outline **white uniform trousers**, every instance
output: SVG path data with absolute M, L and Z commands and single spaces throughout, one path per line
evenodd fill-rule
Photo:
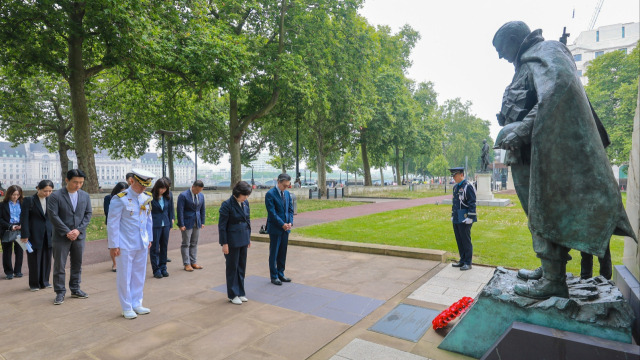
M 116 277 L 117 286 L 120 303 L 123 311 L 128 311 L 141 306 L 143 298 L 143 289 L 145 280 L 147 264 L 147 254 L 148 248 L 136 250 L 128 250 L 120 249 L 120 256 L 116 257 L 117 270 Z

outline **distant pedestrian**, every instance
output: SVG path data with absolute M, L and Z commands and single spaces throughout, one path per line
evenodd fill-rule
M 29 273 L 29 286 L 31 291 L 37 291 L 41 289 L 53 287 L 49 281 L 51 272 L 52 254 L 52 239 L 53 227 L 47 215 L 47 200 L 53 191 L 54 185 L 51 180 L 41 180 L 36 188 L 38 192 L 30 197 L 25 198 L 22 204 L 21 219 L 21 241 L 30 243 L 33 251 L 27 254 Z
M 151 246 L 153 226 L 152 222 L 151 207 L 152 195 L 144 190 L 151 184 L 154 174 L 144 170 L 132 169 L 133 178 L 129 178 L 129 188 L 113 197 L 110 204 L 109 215 L 107 222 L 108 239 L 110 252 L 116 257 L 118 271 L 116 281 L 120 304 L 122 309 L 122 315 L 127 319 L 134 319 L 139 315 L 150 313 L 150 309 L 142 306 L 148 248 Z
M 85 245 L 86 229 L 89 224 L 92 214 L 92 208 L 89 194 L 81 190 L 86 176 L 82 170 L 72 169 L 67 172 L 65 180 L 66 186 L 52 193 L 47 203 L 47 213 L 53 226 L 52 249 L 54 262 L 53 271 L 53 284 L 56 295 L 53 305 L 61 305 L 64 301 L 66 292 L 65 283 L 66 274 L 65 269 L 68 256 L 70 260 L 70 273 L 69 286 L 72 297 L 85 299 L 89 296 L 80 289 L 82 260 Z
M 201 192 L 204 187 L 204 183 L 200 180 L 196 180 L 190 188 L 179 195 L 177 202 L 177 220 L 182 236 L 181 253 L 185 271 L 191 272 L 195 269 L 203 269 L 203 267 L 197 263 L 197 248 L 200 229 L 204 227 L 205 219 L 205 203 L 204 196 Z
M 125 190 L 129 187 L 128 183 L 124 182 L 120 182 L 115 185 L 110 194 L 106 195 L 104 198 L 103 205 L 105 216 L 105 225 L 108 225 L 107 221 L 108 221 L 109 208 L 111 200 L 115 195 Z M 115 272 L 117 271 L 117 266 L 115 256 L 110 251 L 110 255 L 112 262 L 112 271 Z M 131 173 L 126 174 L 131 176 L 126 176 L 127 180 L 134 175 Z
M 291 279 L 284 275 L 286 260 L 289 234 L 293 225 L 294 210 L 290 194 L 286 189 L 289 188 L 291 179 L 290 175 L 283 173 L 278 176 L 277 181 L 277 186 L 269 190 L 265 196 L 265 203 L 267 211 L 267 230 L 270 239 L 269 254 L 269 267 L 271 282 L 275 285 L 282 285 L 282 282 L 290 282 Z
M 21 187 L 17 185 L 11 185 L 7 190 L 2 203 L 0 205 L 0 227 L 2 233 L 3 266 L 6 280 L 12 280 L 14 277 L 19 278 L 23 276 L 21 271 L 24 253 L 23 248 L 15 242 L 20 240 L 20 235 L 21 225 L 20 221 L 21 215 L 21 206 L 23 199 L 23 195 Z M 15 256 L 15 263 L 12 265 L 12 251 Z
M 175 217 L 174 208 L 169 189 L 169 185 L 165 179 L 161 178 L 156 181 L 151 191 L 153 199 L 151 203 L 153 226 L 153 241 L 150 253 L 150 260 L 154 277 L 159 279 L 170 276 L 167 270 L 167 255 L 169 235 L 170 230 L 173 226 Z
M 454 180 L 452 207 L 452 223 L 460 258 L 459 262 L 451 264 L 454 267 L 459 267 L 461 271 L 472 269 L 472 259 L 473 249 L 470 232 L 473 222 L 477 222 L 476 205 L 476 192 L 472 184 L 465 179 L 464 170 L 463 166 L 449 169 Z
M 219 220 L 218 224 L 219 240 L 226 262 L 226 274 L 227 294 L 230 302 L 237 305 L 241 305 L 244 302 L 248 301 L 244 287 L 244 282 L 246 270 L 247 256 L 247 251 L 251 244 L 250 241 L 251 233 L 250 210 L 248 198 L 252 191 L 251 187 L 246 181 L 240 181 L 234 186 L 231 197 L 222 203 L 219 212 Z

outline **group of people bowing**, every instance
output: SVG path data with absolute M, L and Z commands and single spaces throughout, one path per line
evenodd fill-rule
M 123 316 L 129 320 L 143 314 L 149 314 L 151 310 L 142 306 L 148 251 L 154 278 L 168 277 L 167 262 L 171 261 L 167 256 L 169 233 L 176 221 L 182 237 L 181 252 L 184 270 L 190 272 L 204 268 L 197 262 L 197 248 L 200 231 L 204 226 L 206 211 L 202 180 L 196 180 L 191 187 L 180 194 L 175 205 L 169 178 L 163 177 L 156 180 L 150 191 L 146 191 L 151 185 L 154 175 L 146 170 L 134 169 L 103 199 L 109 251 L 112 261 L 112 271 L 116 272 L 116 285 Z M 36 187 L 36 194 L 25 198 L 19 185 L 10 185 L 0 206 L 0 222 L 5 280 L 22 277 L 23 256 L 26 248 L 29 272 L 29 290 L 34 291 L 53 287 L 55 293 L 54 306 L 64 303 L 66 292 L 66 262 L 70 261 L 69 289 L 73 298 L 85 299 L 90 296 L 80 288 L 82 262 L 87 228 L 92 216 L 91 200 L 89 194 L 81 189 L 86 176 L 80 169 L 67 171 L 64 188 L 54 191 L 53 181 L 43 179 Z M 219 242 L 226 261 L 227 294 L 230 302 L 239 305 L 247 301 L 244 282 L 251 231 L 249 199 L 253 188 L 246 182 L 240 181 L 233 187 L 231 197 L 222 203 L 219 212 Z M 269 264 L 271 282 L 276 286 L 292 280 L 284 275 L 289 231 L 293 222 L 292 198 L 286 189 L 290 187 L 291 176 L 282 173 L 278 178 L 277 186 L 268 191 L 264 198 L 268 213 L 267 228 L 270 237 Z M 53 265 L 52 284 L 49 282 Z

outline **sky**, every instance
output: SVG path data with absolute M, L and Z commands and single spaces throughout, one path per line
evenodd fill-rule
M 420 33 L 421 37 L 411 55 L 413 64 L 406 75 L 417 82 L 430 81 L 435 84 L 439 105 L 448 99 L 459 98 L 473 102 L 471 109 L 476 116 L 491 122 L 491 135 L 494 140 L 500 130 L 495 115 L 499 110 L 505 87 L 509 84 L 514 73 L 513 65 L 499 58 L 492 44 L 493 36 L 500 26 L 509 21 L 519 20 L 525 22 L 532 29 L 542 29 L 542 35 L 548 40 L 558 40 L 565 26 L 570 34 L 568 44 L 573 43 L 581 31 L 586 31 L 597 4 L 598 0 L 501 0 L 497 1 L 461 0 L 450 1 L 412 0 L 366 0 L 360 12 L 372 25 L 388 25 L 395 34 L 405 23 L 409 25 Z M 605 0 L 594 27 L 640 21 L 639 0 Z

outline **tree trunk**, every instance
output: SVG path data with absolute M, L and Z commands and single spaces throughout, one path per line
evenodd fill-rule
M 381 186 L 384 186 L 385 185 L 384 180 L 383 168 L 381 166 L 380 169 L 380 174 L 381 182 Z
M 397 185 L 401 185 L 402 181 L 401 182 L 400 164 L 399 153 L 399 149 L 397 145 L 395 147 L 395 161 L 396 177 L 396 181 Z
M 69 169 L 69 158 L 67 152 L 67 150 L 70 148 L 65 144 L 64 139 L 58 139 L 58 150 L 59 158 L 61 169 L 61 184 L 65 184 L 66 173 Z
M 175 190 L 175 177 L 174 166 L 173 149 L 173 145 L 170 140 L 167 143 L 167 159 L 168 157 L 167 164 L 169 172 L 169 178 L 171 182 L 171 190 Z
M 230 134 L 229 141 L 229 148 L 231 168 L 231 172 L 230 187 L 234 187 L 237 182 L 241 181 L 242 176 L 241 171 L 241 156 L 240 145 L 243 131 L 240 127 L 238 116 L 238 111 L 237 94 L 230 94 L 229 133 Z
M 363 139 L 361 142 L 361 152 L 363 164 L 364 176 L 364 185 L 367 186 L 372 186 L 372 183 L 370 167 L 367 150 L 366 143 Z
M 321 198 L 326 194 L 326 158 L 324 152 L 325 151 L 324 146 L 324 142 L 322 136 L 320 135 L 317 140 L 318 147 L 317 164 L 317 175 L 318 197 Z
M 69 76 L 68 81 L 70 89 L 71 103 L 73 117 L 75 149 L 78 164 L 77 167 L 85 172 L 86 176 L 83 189 L 90 193 L 98 193 L 99 187 L 95 165 L 94 150 L 92 142 L 90 125 L 89 121 L 85 91 L 85 73 L 82 50 L 84 38 L 81 36 L 82 32 L 82 23 L 85 12 L 84 5 L 76 4 L 70 14 L 70 19 L 72 31 L 68 34 L 69 56 Z

